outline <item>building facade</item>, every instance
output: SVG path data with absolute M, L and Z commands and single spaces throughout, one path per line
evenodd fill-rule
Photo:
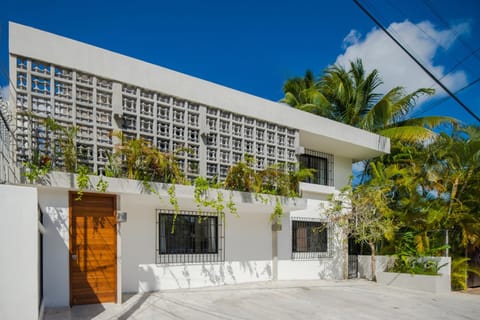
M 176 152 L 179 166 L 191 181 L 199 176 L 224 179 L 230 166 L 251 155 L 254 169 L 259 170 L 276 163 L 293 172 L 301 166 L 316 169 L 315 177 L 299 185 L 304 197 L 295 200 L 267 197 L 262 201 L 252 194 L 218 190 L 224 199 L 234 199 L 239 215 L 227 215 L 222 219 L 211 212 L 199 210 L 192 186 L 176 186 L 179 209 L 175 233 L 169 232 L 173 218 L 173 205 L 141 189 L 138 182 L 125 179 L 110 179 L 105 195 L 90 193 L 81 205 L 72 198 L 76 176 L 58 172 L 51 174 L 47 183 L 36 187 L 39 208 L 43 213 L 41 222 L 45 231 L 41 254 L 44 304 L 48 306 L 63 306 L 88 302 L 121 301 L 121 293 L 195 287 L 256 281 L 323 278 L 338 279 L 342 277 L 343 257 L 338 229 L 322 215 L 328 196 L 348 185 L 353 162 L 370 158 L 389 152 L 389 141 L 383 137 L 235 90 L 66 38 L 14 23 L 9 24 L 10 75 L 13 85 L 9 102 L 14 121 L 16 160 L 18 165 L 32 157 L 32 150 L 51 155 L 57 168 L 62 168 L 64 159 L 51 150 L 52 135 L 43 119 L 53 119 L 65 128 L 75 126 L 78 130 L 76 140 L 79 161 L 95 173 L 103 173 L 118 140 L 111 132 L 121 132 L 125 139 L 142 138 L 163 152 Z M 77 225 L 82 218 L 86 226 L 93 222 L 92 236 L 101 231 L 85 206 L 94 213 L 99 210 L 107 215 L 102 221 L 112 221 L 107 238 L 113 267 L 108 277 L 91 283 L 83 279 L 84 273 L 79 272 L 83 257 L 78 254 Z M 277 201 L 283 206 L 282 229 L 272 225 L 270 215 Z M 167 196 L 167 186 L 154 184 L 159 196 Z M 128 220 L 114 222 L 118 212 L 128 212 Z M 97 293 L 108 287 L 112 295 L 107 298 Z M 91 292 L 88 298 L 75 292 Z M 93 184 L 99 179 L 91 176 Z

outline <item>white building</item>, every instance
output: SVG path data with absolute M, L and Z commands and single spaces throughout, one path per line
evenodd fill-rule
M 229 167 L 248 154 L 255 155 L 255 169 L 262 169 L 271 164 L 280 163 L 292 171 L 301 163 L 318 171 L 311 183 L 301 183 L 303 199 L 282 199 L 284 211 L 281 231 L 274 231 L 269 217 L 275 205 L 274 198 L 264 203 L 252 194 L 235 192 L 231 194 L 237 206 L 239 217 L 227 214 L 224 220 L 213 214 L 199 212 L 193 197 L 193 187 L 176 185 L 180 209 L 173 236 L 169 231 L 173 208 L 167 199 L 167 185 L 155 185 L 163 199 L 143 191 L 139 182 L 125 179 L 108 179 L 109 187 L 105 193 L 87 194 L 78 202 L 71 191 L 76 191 L 75 175 L 54 172 L 43 185 L 28 187 L 0 187 L 0 197 L 19 196 L 23 190 L 32 195 L 24 198 L 25 206 L 37 201 L 43 214 L 43 268 L 39 272 L 43 285 L 32 300 L 43 298 L 44 306 L 66 306 L 74 304 L 110 301 L 121 302 L 121 293 L 195 287 L 258 281 L 297 279 L 341 279 L 343 260 L 335 227 L 322 218 L 321 207 L 328 195 L 348 184 L 353 162 L 374 157 L 389 152 L 389 141 L 383 137 L 222 86 L 76 41 L 11 22 L 9 28 L 10 77 L 13 83 L 10 100 L 14 121 L 17 164 L 28 158 L 33 147 L 43 150 L 43 139 L 48 133 L 40 120 L 32 120 L 21 113 L 26 111 L 41 118 L 49 117 L 64 125 L 76 125 L 79 129 L 77 143 L 81 162 L 89 166 L 92 171 L 102 173 L 115 143 L 110 135 L 113 130 L 122 131 L 126 137 L 146 139 L 162 151 L 171 152 L 184 145 L 194 151 L 179 156 L 179 164 L 186 176 L 193 180 L 196 176 L 224 178 Z M 12 232 L 32 238 L 30 251 L 38 253 L 36 235 L 6 227 L 0 234 L 7 239 Z M 36 264 L 36 256 L 26 255 L 23 261 L 12 261 L 12 266 Z M 119 211 L 128 213 L 127 222 L 117 223 L 116 216 Z M 328 228 L 315 235 L 308 230 L 325 223 Z M 8 266 L 1 265 L 1 281 L 12 282 L 3 272 Z M 2 208 L 2 214 L 15 209 L 15 202 L 9 202 L 8 207 Z M 87 268 L 94 260 L 96 271 Z M 230 192 L 223 190 L 224 198 L 230 197 Z M 36 219 L 37 212 L 32 212 L 30 219 Z M 54 159 L 60 166 L 63 159 Z

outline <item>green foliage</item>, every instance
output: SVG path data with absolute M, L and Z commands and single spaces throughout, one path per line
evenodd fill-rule
M 231 191 L 229 194 L 229 198 L 226 204 L 226 206 L 229 210 L 231 214 L 239 216 L 238 215 L 238 211 L 235 204 L 233 200 L 233 194 Z
M 422 88 L 410 93 L 405 93 L 405 88 L 398 86 L 391 89 L 385 94 L 378 93 L 378 89 L 383 82 L 379 73 L 376 69 L 367 74 L 363 66 L 362 60 L 351 61 L 348 70 L 341 66 L 335 65 L 328 68 L 315 80 L 311 71 L 307 71 L 304 78 L 297 77 L 287 80 L 283 88 L 285 96 L 281 101 L 296 108 L 367 130 L 379 133 L 392 139 L 412 142 L 429 140 L 437 134 L 431 129 L 442 124 L 455 124 L 459 123 L 453 118 L 440 116 L 432 117 L 408 118 L 409 113 L 415 106 L 416 102 L 420 97 L 434 94 L 434 90 L 429 88 Z
M 388 272 L 405 273 L 415 274 L 422 275 L 438 275 L 439 269 L 445 265 L 439 265 L 439 262 L 435 258 L 429 257 L 402 256 L 400 256 L 395 259 L 393 267 L 387 270 Z
M 104 180 L 103 177 L 102 175 L 96 185 L 96 190 L 100 192 L 104 192 L 107 190 L 109 183 L 108 185 L 108 181 Z
M 177 216 L 179 213 L 179 204 L 176 195 L 175 181 L 173 181 L 167 191 L 169 196 L 169 201 L 173 208 L 175 213 L 174 214 L 171 232 L 173 234 L 175 230 L 175 224 Z
M 273 213 L 270 216 L 270 221 L 273 222 L 280 224 L 281 224 L 281 219 L 283 215 L 283 210 L 280 199 L 279 197 L 276 197 L 275 201 L 275 205 Z
M 119 176 L 119 171 L 118 167 L 122 168 L 120 176 L 124 176 L 130 179 L 134 179 L 144 181 L 171 183 L 175 181 L 180 184 L 186 184 L 187 181 L 178 166 L 174 154 L 163 153 L 146 141 L 141 139 L 126 140 L 121 132 L 115 132 L 112 134 L 122 142 L 115 146 L 115 151 L 109 161 L 108 170 L 109 175 Z
M 88 175 L 89 173 L 89 168 L 86 166 L 84 166 L 83 165 L 78 167 L 77 172 L 77 188 L 78 188 L 76 200 L 81 200 L 84 192 L 84 190 L 88 189 L 88 188 L 90 184 L 90 180 Z
M 52 168 L 52 163 L 51 159 L 47 156 L 42 156 L 38 151 L 34 151 L 32 156 L 31 161 L 25 162 L 23 164 L 25 170 L 23 174 L 30 183 L 34 183 L 38 181 L 50 172 Z
M 212 184 L 206 179 L 202 177 L 197 177 L 194 182 L 194 197 L 197 207 L 200 212 L 206 208 L 211 208 L 215 211 L 217 215 L 224 219 L 225 212 L 225 208 L 229 209 L 231 214 L 237 214 L 237 209 L 233 200 L 233 196 L 231 192 L 229 196 L 229 200 L 225 203 L 224 197 L 222 191 L 218 190 L 215 198 L 211 198 L 209 194 L 212 188 L 219 188 L 221 185 L 217 183 Z
M 48 119 L 44 119 L 47 129 L 51 131 L 58 141 L 60 148 L 60 154 L 63 158 L 64 166 L 66 171 L 72 173 L 76 172 L 77 168 L 77 156 L 76 136 L 78 132 L 78 128 L 75 126 L 70 126 L 66 127 L 61 125 L 51 118 L 46 118 Z M 55 145 L 55 140 L 51 142 Z
M 255 174 L 255 172 L 252 168 L 254 159 L 251 157 L 246 157 L 245 161 L 241 161 L 231 166 L 229 170 L 226 178 L 224 184 L 227 189 L 248 192 L 258 192 L 258 179 Z
M 405 273 L 429 275 L 437 275 L 439 269 L 445 265 L 439 265 L 439 261 L 431 256 L 437 256 L 439 252 L 445 250 L 445 246 L 430 248 L 431 247 L 426 248 L 418 242 L 422 241 L 422 237 L 415 236 L 412 232 L 405 232 L 402 236 L 401 240 L 397 243 L 394 265 L 387 271 Z
M 476 275 L 480 276 L 480 268 L 470 266 L 469 264 L 470 258 L 460 257 L 458 258 L 452 259 L 451 272 L 451 282 L 453 290 L 467 290 L 467 283 L 468 273 L 472 273 Z
M 265 169 L 256 171 L 253 169 L 255 161 L 253 157 L 245 157 L 245 161 L 241 161 L 230 167 L 224 184 L 227 189 L 247 192 L 276 195 L 291 197 L 298 196 L 298 190 L 299 182 L 303 181 L 309 177 L 312 177 L 314 170 L 310 169 L 301 169 L 295 172 L 287 172 L 285 166 L 277 164 L 269 166 Z
M 108 177 L 119 178 L 123 175 L 120 157 L 114 154 L 110 154 L 108 157 L 108 161 L 105 167 L 105 176 Z
M 285 167 L 277 164 L 269 166 L 263 170 L 254 171 L 254 157 L 245 157 L 245 161 L 242 161 L 230 167 L 224 184 L 227 189 L 255 193 L 255 198 L 265 204 L 270 201 L 268 197 L 263 195 L 276 195 L 275 200 L 275 207 L 270 217 L 271 221 L 280 220 L 283 214 L 283 210 L 279 196 L 290 197 L 295 197 L 299 196 L 299 183 L 309 178 L 313 177 L 314 169 L 301 169 L 295 172 L 287 172 Z
M 339 225 L 345 235 L 353 236 L 357 242 L 363 242 L 371 246 L 383 239 L 391 237 L 395 230 L 395 226 L 393 222 L 393 213 L 389 205 L 389 189 L 390 185 L 387 180 L 387 175 L 381 163 L 371 163 L 372 171 L 372 179 L 368 182 L 358 186 L 354 190 L 349 184 L 341 190 L 339 194 L 332 195 L 330 199 L 326 214 L 329 219 Z

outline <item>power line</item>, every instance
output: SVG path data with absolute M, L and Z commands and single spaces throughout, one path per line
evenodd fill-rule
M 458 62 L 443 75 L 440 79 L 441 80 L 445 77 L 452 72 L 471 57 L 471 56 L 476 54 L 476 52 L 480 51 L 480 47 L 471 52 L 466 56 Z
M 478 50 L 473 51 L 472 47 L 466 42 L 463 39 L 459 33 L 453 28 L 451 26 L 435 8 L 432 2 L 428 0 L 423 0 L 424 3 L 430 10 L 443 24 L 449 28 L 453 29 L 452 30 L 459 39 L 462 44 L 472 53 L 473 53 L 476 58 L 480 61 L 480 55 L 475 54 Z
M 450 98 L 447 96 L 433 103 L 427 108 L 423 110 L 419 110 L 419 111 L 412 113 L 412 117 L 415 117 L 433 109 L 437 107 L 445 102 Z M 456 91 L 455 90 L 455 94 L 457 94 L 463 91 L 480 82 L 480 76 L 473 81 Z
M 423 34 L 434 42 L 440 47 L 446 49 L 444 45 L 438 39 L 433 36 L 423 28 L 420 25 L 420 23 L 412 23 L 412 24 L 416 29 L 420 30 Z M 388 0 L 388 2 L 393 9 L 400 12 L 404 17 L 408 17 L 407 13 L 400 7 L 396 5 L 390 0 Z M 459 59 L 448 52 L 446 52 L 447 55 L 457 62 L 456 65 L 457 66 L 462 63 L 458 60 Z M 460 36 L 455 32 L 457 31 L 453 30 L 454 31 L 456 36 Z M 399 38 L 398 32 L 397 34 L 397 38 Z M 415 51 L 410 49 L 410 51 L 416 52 Z
M 422 70 L 426 73 L 450 96 L 464 109 L 474 118 L 480 123 L 480 118 L 453 93 L 439 80 L 414 56 L 394 37 L 392 35 L 372 14 L 357 0 L 353 0 L 356 5 L 379 27 L 408 55 Z
M 443 24 L 452 31 L 457 38 L 461 41 L 463 45 L 469 49 L 469 53 L 465 56 L 459 60 L 458 58 L 451 55 L 447 53 L 453 59 L 457 62 L 443 74 L 439 79 L 440 81 L 442 80 L 456 69 L 463 64 L 473 56 L 477 57 L 476 55 L 479 50 L 480 52 L 480 47 L 475 49 L 475 50 L 468 46 L 468 44 L 463 41 L 460 34 L 450 25 L 446 21 L 442 19 L 441 15 L 436 11 L 434 12 L 438 19 L 442 20 Z M 442 43 L 441 43 L 431 35 L 424 29 L 419 26 L 419 24 L 412 24 L 425 35 L 441 47 L 443 47 Z M 389 5 L 396 11 L 400 12 L 404 17 L 408 17 L 405 11 L 400 7 L 394 4 L 392 1 L 388 0 Z M 409 47 L 407 43 L 401 42 L 410 52 L 417 53 L 413 48 Z M 392 29 L 390 32 L 394 33 L 399 41 L 399 43 L 401 38 L 399 33 Z M 433 9 L 425 2 L 429 0 L 422 0 L 430 9 L 433 13 Z M 379 20 L 381 20 L 382 16 L 377 10 L 377 16 L 381 16 Z M 421 58 L 417 58 L 425 64 L 427 63 Z M 428 87 L 433 88 L 435 84 L 435 82 Z M 370 5 L 374 10 L 374 7 L 371 3 Z M 415 55 L 418 56 L 418 54 Z

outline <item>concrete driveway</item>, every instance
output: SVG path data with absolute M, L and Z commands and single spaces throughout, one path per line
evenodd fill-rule
M 276 319 L 409 319 L 480 319 L 480 296 L 456 292 L 439 295 L 381 286 L 364 280 L 349 280 L 347 281 L 295 281 L 258 283 L 199 289 L 179 290 L 130 295 L 125 296 L 124 303 L 120 305 L 112 304 L 77 306 L 70 309 L 48 309 L 44 319 L 50 320 L 65 319 Z

